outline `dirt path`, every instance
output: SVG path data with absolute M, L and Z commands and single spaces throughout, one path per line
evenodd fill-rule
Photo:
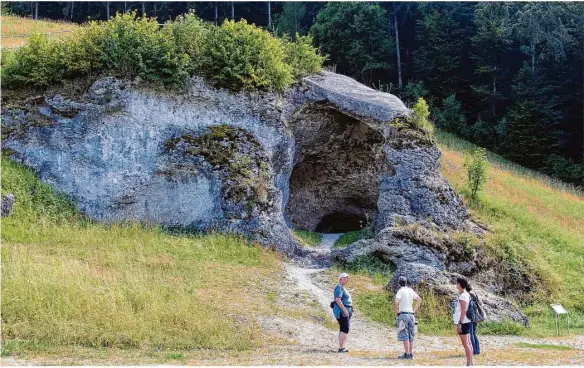
M 268 343 L 256 350 L 240 352 L 230 351 L 186 351 L 181 353 L 183 357 L 179 362 L 171 361 L 163 351 L 161 357 L 151 352 L 147 354 L 139 352 L 116 350 L 98 358 L 79 353 L 72 353 L 53 357 L 41 356 L 24 360 L 12 357 L 2 357 L 2 365 L 116 365 L 143 364 L 221 365 L 384 365 L 431 365 L 464 366 L 465 358 L 456 334 L 448 336 L 432 336 L 420 334 L 416 336 L 415 361 L 400 361 L 396 357 L 403 352 L 401 344 L 396 341 L 395 329 L 382 324 L 370 321 L 360 314 L 358 304 L 352 320 L 348 343 L 349 354 L 337 353 L 338 324 L 334 319 L 330 306 L 334 284 L 329 281 L 325 267 L 306 267 L 302 262 L 285 264 L 284 280 L 278 280 L 280 288 L 276 303 L 286 312 L 258 318 L 259 324 Z M 584 365 L 584 336 L 537 339 L 511 336 L 479 336 L 482 352 L 475 360 L 475 365 Z M 572 350 L 552 350 L 543 348 L 519 346 L 519 343 L 561 345 Z
M 264 328 L 274 334 L 278 335 L 284 343 L 275 344 L 263 349 L 247 359 L 243 360 L 239 359 L 236 364 L 333 365 L 403 365 L 403 363 L 421 365 L 464 365 L 464 355 L 457 336 L 432 336 L 420 334 L 416 337 L 415 362 L 406 362 L 396 359 L 403 351 L 402 345 L 396 341 L 395 329 L 366 319 L 359 313 L 358 306 L 352 319 L 348 345 L 350 350 L 349 354 L 336 353 L 338 329 L 330 308 L 330 303 L 333 298 L 332 291 L 334 287 L 327 278 L 327 268 L 316 268 L 304 267 L 300 264 L 286 264 L 286 281 L 281 294 L 281 298 L 294 300 L 294 295 L 301 295 L 312 300 L 313 308 L 320 308 L 319 314 L 324 313 L 328 319 L 324 325 L 318 317 L 311 320 L 288 318 L 270 318 L 263 321 Z M 584 364 L 584 336 L 561 338 L 535 339 L 511 336 L 480 336 L 483 353 L 475 359 L 477 365 L 529 365 Z M 576 349 L 564 351 L 520 347 L 517 343 L 563 345 Z
M 344 233 L 337 233 L 333 234 L 322 234 L 322 239 L 320 244 L 319 247 L 323 249 L 329 249 L 329 250 L 333 247 L 335 243 L 343 234 Z

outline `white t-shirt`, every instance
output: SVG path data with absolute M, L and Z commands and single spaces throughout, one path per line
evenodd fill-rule
M 464 292 L 460 294 L 456 303 L 455 310 L 453 316 L 453 320 L 455 324 L 458 324 L 460 320 L 461 310 L 460 300 L 468 302 L 467 303 L 467 309 L 470 299 L 470 295 L 468 292 L 464 291 Z M 462 323 L 467 323 L 471 322 L 471 320 L 465 315 Z
M 413 302 L 419 295 L 412 289 L 406 286 L 399 288 L 394 298 L 399 301 L 399 312 L 405 312 L 414 313 L 413 306 Z

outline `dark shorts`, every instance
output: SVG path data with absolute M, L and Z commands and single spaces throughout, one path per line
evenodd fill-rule
M 350 329 L 350 319 L 353 313 L 352 308 L 347 306 L 346 308 L 349 313 L 349 317 L 345 317 L 342 311 L 341 310 L 341 314 L 340 318 L 337 318 L 340 328 L 340 332 L 342 332 L 348 334 Z
M 471 332 L 472 322 L 468 322 L 470 323 L 463 323 L 461 326 L 461 333 L 458 334 L 460 335 L 466 335 L 470 333 Z

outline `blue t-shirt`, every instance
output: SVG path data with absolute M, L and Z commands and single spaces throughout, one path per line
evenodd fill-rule
M 334 290 L 334 298 L 341 298 L 342 303 L 347 307 L 352 307 L 352 300 L 350 295 L 348 291 L 341 285 L 337 284 Z M 344 315 L 344 314 L 340 307 L 335 303 L 333 310 L 334 315 L 336 319 L 337 319 Z M 349 314 L 352 314 L 352 310 L 348 310 Z

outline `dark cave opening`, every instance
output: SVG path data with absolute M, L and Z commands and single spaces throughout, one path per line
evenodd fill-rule
M 367 224 L 367 217 L 362 215 L 339 212 L 334 212 L 324 216 L 318 224 L 315 229 L 316 232 L 325 233 L 344 233 L 352 231 L 357 231 L 363 229 Z
M 315 104 L 305 108 L 290 123 L 296 142 L 295 164 L 289 180 L 289 198 L 286 208 L 286 217 L 293 227 L 300 229 L 328 233 L 342 233 L 361 229 L 376 220 L 380 180 L 384 173 L 391 172 L 384 155 L 383 147 L 385 140 L 383 133 L 364 122 L 324 105 Z

